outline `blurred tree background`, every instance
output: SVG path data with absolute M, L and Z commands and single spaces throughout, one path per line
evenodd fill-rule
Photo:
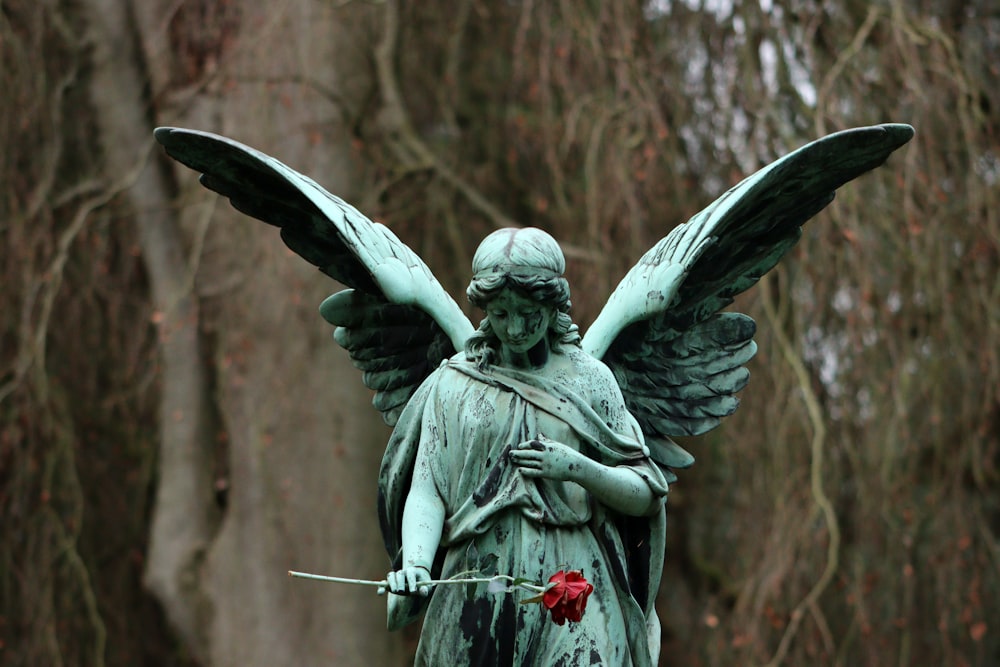
M 685 444 L 699 460 L 671 490 L 667 568 L 660 595 L 665 665 L 1000 665 L 1000 10 L 989 0 L 813 0 L 483 1 L 0 0 L 0 227 L 4 254 L 0 314 L 0 665 L 406 665 L 416 631 L 386 634 L 383 601 L 371 592 L 286 579 L 285 569 L 377 578 L 387 569 L 375 520 L 375 478 L 387 431 L 315 306 L 338 287 L 285 249 L 273 229 L 234 213 L 152 145 L 154 126 L 179 125 L 223 133 L 276 156 L 387 224 L 425 259 L 454 295 L 462 295 L 473 250 L 486 233 L 508 223 L 543 227 L 566 244 L 576 319 L 586 327 L 624 271 L 654 242 L 750 172 L 814 138 L 848 127 L 893 121 L 913 124 L 918 135 L 881 169 L 845 187 L 782 264 L 736 304 L 759 322 L 759 350 L 741 409 L 717 431 Z

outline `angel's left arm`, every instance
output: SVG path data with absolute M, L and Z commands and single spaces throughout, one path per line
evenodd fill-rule
M 565 444 L 545 438 L 522 442 L 510 452 L 510 459 L 525 477 L 546 478 L 561 481 L 575 482 L 589 491 L 597 502 L 619 513 L 634 516 L 642 516 L 654 513 L 662 502 L 642 476 L 629 466 L 608 466 L 590 458 Z
M 663 500 L 654 493 L 648 482 L 630 466 L 609 466 L 593 459 L 565 444 L 541 437 L 520 444 L 510 452 L 511 461 L 519 467 L 523 476 L 575 482 L 589 491 L 596 501 L 613 510 L 626 515 L 641 516 L 656 512 Z M 610 371 L 601 364 L 596 375 L 593 388 L 597 397 L 593 405 L 615 430 L 625 431 L 624 426 L 631 421 L 625 408 L 623 399 Z

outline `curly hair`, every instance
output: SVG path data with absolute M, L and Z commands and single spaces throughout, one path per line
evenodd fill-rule
M 501 229 L 486 237 L 478 248 L 473 260 L 473 278 L 467 290 L 467 296 L 472 304 L 484 310 L 491 301 L 505 289 L 512 289 L 539 304 L 553 308 L 556 314 L 550 323 L 547 336 L 550 347 L 556 350 L 563 345 L 580 345 L 580 334 L 569 313 L 571 307 L 569 283 L 562 275 L 565 269 L 565 259 L 556 241 L 547 233 L 535 228 L 513 229 Z M 500 348 L 500 343 L 487 316 L 466 343 L 466 358 L 484 369 L 495 360 Z

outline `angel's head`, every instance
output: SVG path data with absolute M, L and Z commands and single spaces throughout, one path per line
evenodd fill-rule
M 470 302 L 488 313 L 476 333 L 469 340 L 466 347 L 467 358 L 485 366 L 492 362 L 502 346 L 514 346 L 501 322 L 491 322 L 491 311 L 494 319 L 509 312 L 512 300 L 527 311 L 536 310 L 545 329 L 543 339 L 549 349 L 557 349 L 560 345 L 579 344 L 579 334 L 568 313 L 571 305 L 569 284 L 563 275 L 565 268 L 565 258 L 558 244 L 548 233 L 534 228 L 509 228 L 496 231 L 482 241 L 473 259 L 473 278 L 466 292 Z

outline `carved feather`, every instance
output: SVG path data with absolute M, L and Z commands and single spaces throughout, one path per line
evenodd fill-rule
M 749 375 L 743 366 L 755 353 L 753 321 L 744 315 L 718 312 L 770 270 L 799 239 L 802 225 L 831 202 L 837 187 L 878 166 L 914 135 L 908 125 L 890 124 L 844 131 L 819 139 L 757 171 L 654 245 L 626 275 L 583 340 L 584 349 L 609 365 L 622 389 L 625 400 L 650 442 L 669 442 L 669 436 L 705 434 L 738 408 L 735 394 L 746 386 Z M 675 450 L 651 447 L 653 458 L 670 467 L 678 467 Z
M 363 382 L 376 392 L 373 402 L 388 424 L 394 424 L 410 396 L 443 359 L 461 349 L 474 328 L 420 258 L 385 227 L 370 220 L 351 205 L 326 191 L 312 180 L 265 154 L 233 140 L 210 133 L 176 128 L 158 128 L 154 135 L 172 158 L 201 173 L 200 183 L 230 200 L 235 209 L 280 228 L 281 238 L 290 249 L 351 290 L 334 295 L 321 306 L 321 315 L 340 328 L 335 331 L 335 340 L 347 349 L 355 365 L 363 371 Z

